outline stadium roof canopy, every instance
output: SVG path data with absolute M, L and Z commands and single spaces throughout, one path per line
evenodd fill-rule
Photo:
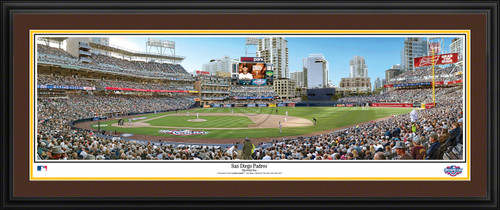
M 165 61 L 163 60 L 169 61 L 173 63 L 178 63 L 182 62 L 185 58 L 184 56 L 168 55 L 157 54 L 155 53 L 138 52 L 131 50 L 122 48 L 118 46 L 108 45 L 103 45 L 92 42 L 88 44 L 94 49 L 116 53 L 124 56 L 142 58 L 155 59 Z
M 69 37 L 41 37 L 38 39 L 45 40 L 58 42 L 62 42 L 68 38 Z

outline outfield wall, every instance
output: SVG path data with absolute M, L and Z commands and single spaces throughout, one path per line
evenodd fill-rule
M 296 106 L 296 103 L 281 103 L 263 104 L 233 104 L 230 103 L 226 104 L 220 104 L 204 105 L 203 108 L 223 108 L 240 107 L 292 107 Z
M 371 106 L 374 107 L 403 107 L 410 108 L 414 107 L 414 104 L 412 103 L 372 103 Z

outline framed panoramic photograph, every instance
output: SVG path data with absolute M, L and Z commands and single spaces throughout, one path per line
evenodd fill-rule
M 401 205 L 420 207 L 454 206 L 487 207 L 497 206 L 497 132 L 497 110 L 498 50 L 497 5 L 464 3 L 454 5 L 401 3 L 392 5 L 366 4 L 370 11 L 359 12 L 362 5 L 330 3 L 193 3 L 117 4 L 112 8 L 103 4 L 80 4 L 92 10 L 79 10 L 77 5 L 63 4 L 65 11 L 54 10 L 51 4 L 35 3 L 28 5 L 6 3 L 11 14 L 7 19 L 4 68 L 5 120 L 12 126 L 5 126 L 4 161 L 9 170 L 4 171 L 6 206 L 15 208 L 19 202 L 42 201 L 45 206 L 84 206 L 80 199 L 90 199 L 97 205 L 156 207 L 160 206 L 205 207 L 264 207 L 268 206 L 323 207 L 387 207 Z M 73 200 L 63 205 L 52 200 Z M 467 6 L 475 5 L 477 9 L 467 11 Z

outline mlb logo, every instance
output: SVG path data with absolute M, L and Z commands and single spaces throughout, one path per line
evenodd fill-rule
M 37 171 L 42 171 L 42 169 L 46 169 L 44 170 L 47 171 L 47 166 L 37 166 Z
M 449 166 L 444 169 L 445 174 L 447 174 L 453 177 L 457 176 L 457 175 L 461 174 L 463 169 L 458 166 L 452 165 L 453 166 Z

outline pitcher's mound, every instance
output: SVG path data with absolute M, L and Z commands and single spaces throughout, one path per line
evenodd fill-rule
M 187 121 L 194 122 L 203 122 L 208 120 L 202 119 L 192 119 Z

